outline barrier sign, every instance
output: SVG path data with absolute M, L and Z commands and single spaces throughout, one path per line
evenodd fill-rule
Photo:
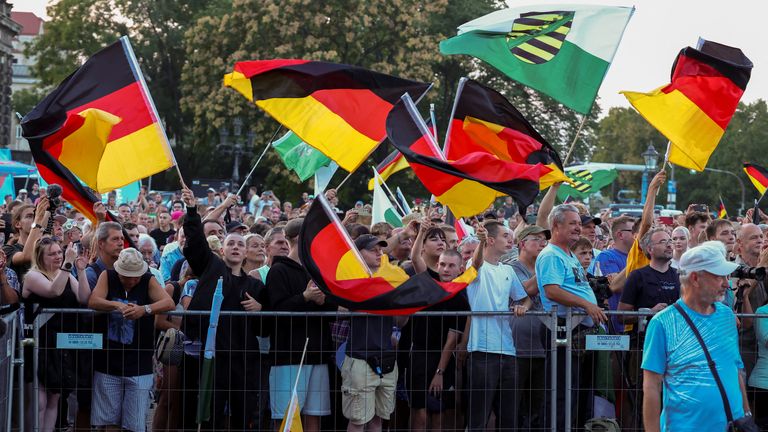
M 586 350 L 629 351 L 630 339 L 630 335 L 586 335 Z
M 102 333 L 57 333 L 57 342 L 56 347 L 59 349 L 102 349 Z

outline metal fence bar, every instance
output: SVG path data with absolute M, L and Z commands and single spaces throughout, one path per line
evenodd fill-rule
M 550 417 L 550 422 L 551 432 L 557 432 L 557 424 L 556 420 L 557 416 L 557 377 L 558 373 L 557 362 L 558 336 L 557 338 L 558 323 L 557 306 L 554 306 L 550 313 L 550 341 L 551 345 L 550 349 L 551 353 L 550 366 L 550 380 L 551 384 L 550 399 L 551 408 Z

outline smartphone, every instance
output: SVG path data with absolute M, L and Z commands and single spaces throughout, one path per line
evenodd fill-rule
M 82 250 L 81 241 L 78 240 L 78 241 L 73 242 L 72 248 L 73 247 L 75 251 L 78 256 L 82 254 Z
M 694 204 L 693 206 L 693 210 L 699 212 L 708 212 L 708 206 L 704 204 Z

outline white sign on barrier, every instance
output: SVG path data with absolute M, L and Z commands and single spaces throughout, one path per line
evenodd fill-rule
M 57 343 L 56 345 L 57 349 L 102 349 L 102 334 L 98 333 L 57 333 Z
M 629 335 L 586 335 L 586 349 L 589 350 L 625 351 L 629 351 L 630 337 Z

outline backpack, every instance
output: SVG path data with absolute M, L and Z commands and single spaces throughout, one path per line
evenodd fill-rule
M 186 338 L 182 332 L 174 328 L 171 328 L 161 333 L 155 345 L 155 358 L 164 365 L 171 366 L 180 365 L 183 358 L 184 352 L 183 344 Z

